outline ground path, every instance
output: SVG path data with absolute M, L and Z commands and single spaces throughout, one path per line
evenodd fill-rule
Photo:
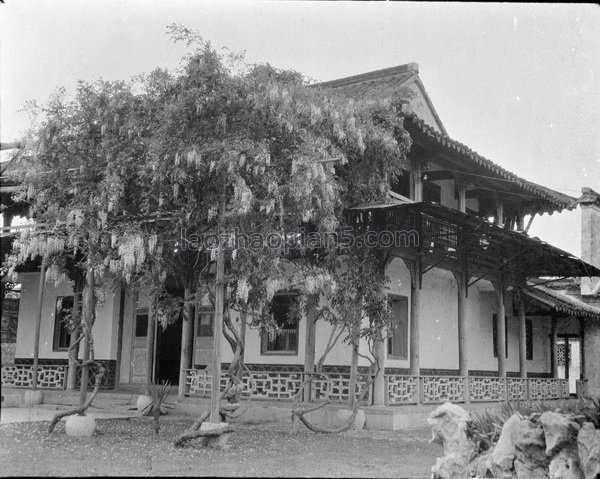
M 151 418 L 140 417 L 98 420 L 98 433 L 92 438 L 68 438 L 64 432 L 64 421 L 58 425 L 53 435 L 47 436 L 48 421 L 8 423 L 5 408 L 2 413 L 4 424 L 0 425 L 0 470 L 3 476 L 39 475 L 43 476 L 128 475 L 260 476 L 351 477 L 430 477 L 431 468 L 441 451 L 440 446 L 429 444 L 430 432 L 426 429 L 397 432 L 377 431 L 352 431 L 339 435 L 315 434 L 301 427 L 291 436 L 289 423 L 239 424 L 229 441 L 230 448 L 226 450 L 207 449 L 196 444 L 184 449 L 175 449 L 172 445 L 172 438 L 191 424 L 192 419 L 179 416 L 164 416 L 161 420 L 161 432 L 158 437 L 153 436 Z

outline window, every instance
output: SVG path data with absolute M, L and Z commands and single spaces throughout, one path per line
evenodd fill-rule
M 526 319 L 526 360 L 533 360 L 533 336 L 532 319 Z
M 392 297 L 390 301 L 390 306 L 392 313 L 392 329 L 388 332 L 387 345 L 387 353 L 389 358 L 408 359 L 408 299 L 405 297 Z
M 298 350 L 298 317 L 290 317 L 291 307 L 295 299 L 293 295 L 274 295 L 271 305 L 271 312 L 275 321 L 282 330 L 277 334 L 272 336 L 265 332 L 262 333 L 261 342 L 261 354 L 297 354 Z
M 71 330 L 70 326 L 71 316 L 73 308 L 74 300 L 73 296 L 60 296 L 56 298 L 55 313 L 55 317 L 53 343 L 53 351 L 61 351 L 68 350 L 70 343 L 70 334 Z
M 497 336 L 498 332 L 497 325 L 497 315 L 493 313 L 493 353 L 494 357 L 498 358 L 497 343 Z M 508 320 L 505 316 L 505 356 L 508 357 Z
M 9 297 L 7 293 L 2 302 L 1 327 L 1 343 L 16 343 L 18 319 L 19 303 L 19 297 Z
M 148 323 L 148 308 L 136 308 L 135 331 L 135 337 L 147 337 Z
M 214 311 L 211 309 L 205 308 L 198 310 L 197 316 L 197 337 L 213 337 L 213 331 Z

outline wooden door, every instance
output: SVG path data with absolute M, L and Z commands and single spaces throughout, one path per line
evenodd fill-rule
M 214 310 L 209 307 L 200 307 L 196 309 L 196 331 L 193 366 L 199 366 L 204 369 L 210 370 L 212 366 L 213 344 L 213 332 Z
M 146 370 L 147 366 L 146 361 L 147 333 L 148 327 L 148 307 L 135 308 L 134 324 L 132 337 L 131 366 L 130 383 L 145 383 L 146 379 Z

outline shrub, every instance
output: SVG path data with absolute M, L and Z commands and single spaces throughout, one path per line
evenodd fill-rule
M 174 388 L 175 387 L 167 381 L 157 385 L 154 381 L 149 385 L 148 392 L 149 396 L 152 398 L 152 402 L 142 411 L 143 415 L 148 415 L 152 414 L 154 418 L 154 433 L 158 435 L 159 429 L 159 421 L 162 407 L 166 402 L 166 400 Z

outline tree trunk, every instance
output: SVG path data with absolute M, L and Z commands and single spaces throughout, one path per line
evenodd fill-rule
M 358 379 L 358 347 L 359 345 L 357 336 L 355 333 L 352 343 L 352 353 L 351 362 L 350 377 L 348 395 L 349 393 L 349 399 L 348 406 L 351 410 L 354 407 L 356 399 L 356 390 Z
M 43 301 L 43 293 L 45 285 L 46 266 L 44 260 L 42 260 L 39 285 L 36 324 L 35 322 L 34 345 L 33 370 L 32 385 L 33 390 L 37 390 L 38 374 L 39 350 L 40 333 Z
M 239 367 L 237 373 L 238 377 L 241 381 L 243 380 L 244 368 L 245 345 L 246 335 L 247 318 L 247 314 L 244 310 L 240 315 L 240 337 L 241 341 L 239 357 Z
M 225 254 L 223 250 L 219 250 L 217 254 L 216 289 L 214 325 L 212 375 L 212 379 L 210 421 L 214 423 L 220 422 L 220 387 L 221 365 L 221 344 L 223 332 L 223 316 L 224 294 L 224 268 Z
M 77 363 L 77 359 L 79 355 L 79 343 L 78 341 L 79 337 L 82 333 L 80 326 L 81 323 L 80 304 L 81 299 L 80 292 L 76 290 L 74 294 L 73 309 L 72 314 L 73 324 L 78 326 L 73 328 L 70 338 L 70 344 L 69 361 L 67 381 L 67 390 L 76 390 Z
M 155 325 L 154 302 L 154 296 L 152 296 L 150 302 L 148 313 L 147 335 L 146 350 L 146 389 L 145 394 L 150 396 L 150 386 L 153 380 L 154 349 L 155 335 Z
M 314 294 L 309 296 L 307 303 L 307 315 L 306 320 L 307 324 L 306 329 L 305 354 L 304 369 L 305 377 L 307 378 L 314 372 L 315 360 L 315 346 L 316 314 L 316 310 L 318 302 L 318 294 Z M 303 400 L 306 402 L 310 402 L 312 398 L 311 388 L 313 383 L 310 381 L 305 383 L 303 394 Z
M 88 267 L 86 277 L 86 284 L 82 322 L 83 346 L 83 364 L 80 388 L 80 405 L 84 405 L 86 401 L 89 373 L 90 345 L 91 330 L 94 323 L 95 311 L 95 281 L 93 269 L 88 259 Z
M 184 311 L 182 329 L 182 331 L 180 365 L 180 370 L 178 394 L 179 398 L 184 396 L 186 375 L 185 369 L 189 369 L 191 366 L 192 347 L 193 321 L 194 321 L 193 314 L 193 296 L 192 285 L 188 282 L 186 285 L 184 293 Z

